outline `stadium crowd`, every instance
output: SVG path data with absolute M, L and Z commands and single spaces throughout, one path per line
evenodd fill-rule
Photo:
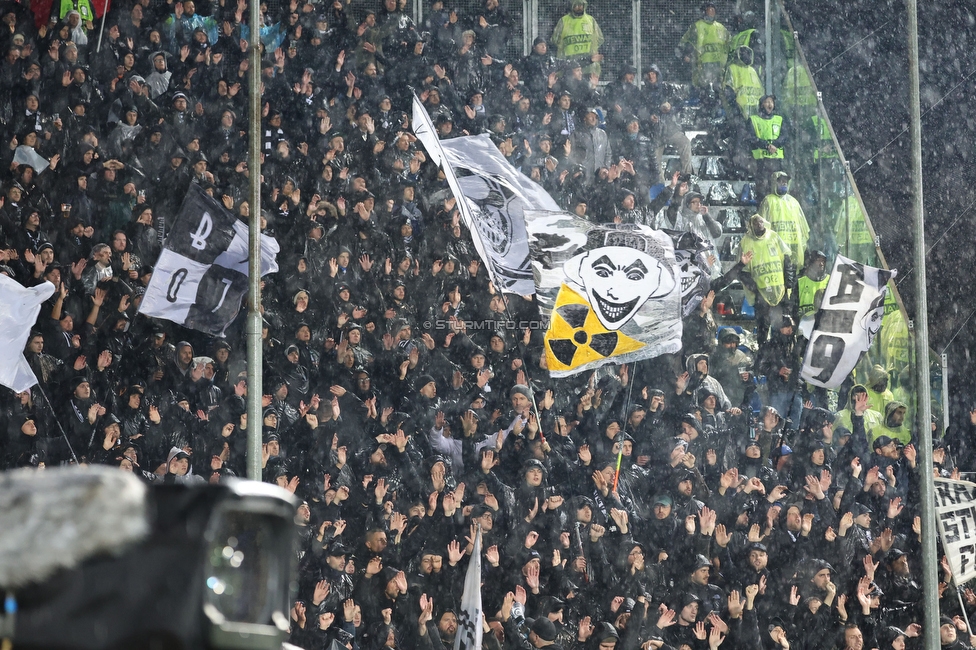
M 401 0 L 312 2 L 293 0 L 263 17 L 262 225 L 280 243 L 279 271 L 264 281 L 264 386 L 247 386 L 240 322 L 219 340 L 137 313 L 163 243 L 191 182 L 247 219 L 248 12 L 246 2 L 119 0 L 102 24 L 89 0 L 58 0 L 47 14 L 12 1 L 1 5 L 0 115 L 3 121 L 0 271 L 26 286 L 54 283 L 25 351 L 40 384 L 19 395 L 3 388 L 0 463 L 7 468 L 79 462 L 115 464 L 151 482 L 195 483 L 243 475 L 246 431 L 262 426 L 264 476 L 300 496 L 299 592 L 291 614 L 291 642 L 305 648 L 450 648 L 460 624 L 484 625 L 486 648 L 903 649 L 919 642 L 921 611 L 918 476 L 916 438 L 891 380 L 903 369 L 870 364 L 836 396 L 811 390 L 799 378 L 803 345 L 797 319 L 813 310 L 827 270 L 825 254 L 806 250 L 805 221 L 781 163 L 793 132 L 772 98 L 754 88 L 749 37 L 727 32 L 709 3 L 681 42 L 690 77 L 668 84 L 659 67 L 626 68 L 603 85 L 599 11 L 573 0 L 550 39 L 537 38 L 528 57 L 504 60 L 514 18 L 494 0 L 467 14 L 434 0 L 416 25 Z M 541 315 L 531 297 L 502 294 L 493 287 L 441 173 L 411 134 L 410 104 L 416 92 L 443 139 L 488 132 L 508 161 L 545 187 L 564 208 L 597 223 L 631 223 L 689 231 L 715 242 L 723 230 L 694 188 L 691 145 L 677 117 L 687 101 L 689 92 L 722 82 L 731 114 L 742 116 L 740 144 L 769 193 L 742 240 L 741 258 L 685 320 L 682 353 L 559 379 L 549 378 L 542 344 Z M 713 301 L 737 277 L 756 306 L 756 334 L 718 325 Z M 482 535 L 484 621 L 459 619 L 463 579 L 478 527 Z M 961 650 L 973 644 L 944 564 L 942 645 Z M 937 472 L 972 467 L 968 421 L 952 449 L 936 444 Z M 263 423 L 247 422 L 245 396 L 256 389 L 264 395 Z M 661 172 L 666 152 L 679 162 L 667 179 Z

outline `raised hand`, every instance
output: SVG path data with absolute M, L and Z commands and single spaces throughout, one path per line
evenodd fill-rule
M 595 542 L 601 538 L 605 534 L 606 530 L 603 526 L 596 524 L 590 524 L 590 536 L 591 542 Z
M 611 516 L 621 533 L 627 534 L 628 530 L 629 515 L 626 510 L 618 509 L 611 509 Z
M 313 593 L 313 603 L 316 607 L 324 601 L 330 591 L 330 583 L 324 579 L 316 583 Z
M 745 589 L 746 601 L 746 609 L 752 610 L 754 601 L 759 592 L 759 586 L 755 584 L 747 585 Z
M 842 517 L 839 524 L 839 529 L 838 534 L 842 537 L 846 536 L 847 531 L 853 526 L 854 517 L 852 512 L 846 512 Z
M 590 616 L 586 616 L 580 621 L 578 629 L 578 639 L 580 642 L 584 642 L 591 636 L 595 629 L 591 622 Z
M 750 527 L 747 538 L 750 543 L 755 543 L 761 541 L 762 538 L 760 532 L 760 528 L 759 524 L 754 524 Z
M 809 534 L 812 529 L 814 518 L 814 514 L 808 513 L 803 515 L 801 522 L 801 534 L 804 536 L 810 535 Z
M 291 617 L 300 629 L 304 629 L 307 621 L 306 618 L 306 610 L 305 605 L 299 601 L 294 604 L 291 613 Z
M 723 491 L 738 485 L 739 480 L 737 468 L 732 468 L 720 476 L 720 491 Z
M 659 629 L 663 629 L 676 623 L 676 612 L 671 609 L 667 609 L 663 603 L 660 607 L 660 614 L 656 624 Z
M 500 557 L 497 545 L 493 545 L 486 550 L 485 557 L 492 566 L 495 567 L 499 566 L 500 561 Z
M 708 637 L 708 643 L 710 650 L 716 650 L 724 641 L 726 637 L 724 633 L 717 626 L 713 624 Z
M 728 626 L 720 617 L 717 612 L 713 611 L 708 615 L 706 620 L 709 622 L 712 627 L 717 629 L 720 633 L 724 634 L 728 632 Z
M 534 594 L 539 592 L 540 585 L 540 567 L 534 563 L 530 563 L 526 571 L 526 583 Z
M 433 620 L 433 608 L 434 604 L 432 599 L 428 598 L 426 594 L 422 594 L 420 600 L 420 605 L 421 613 L 418 619 L 418 623 L 422 631 L 427 622 Z
M 334 622 L 335 616 L 333 613 L 329 612 L 319 613 L 319 630 L 327 630 L 332 624 Z
M 813 495 L 818 501 L 826 497 L 821 486 L 821 482 L 814 476 L 806 476 L 804 489 L 807 493 Z
M 731 540 L 731 534 L 728 533 L 724 524 L 716 525 L 714 537 L 715 541 L 720 547 L 725 548 Z
M 592 460 L 592 455 L 588 445 L 584 444 L 585 445 L 581 445 L 578 451 L 578 455 L 580 460 L 584 466 L 589 466 Z
M 527 600 L 527 593 L 524 588 L 520 584 L 516 588 L 514 596 L 515 596 L 515 602 L 517 602 L 524 606 Z
M 406 594 L 408 586 L 405 574 L 403 571 L 399 571 L 394 578 L 394 582 L 397 588 L 401 594 Z
M 888 519 L 893 519 L 900 515 L 904 508 L 901 497 L 894 497 L 889 504 L 887 512 Z
M 874 580 L 876 571 L 878 564 L 873 559 L 872 555 L 868 554 L 863 558 L 863 564 L 865 572 L 866 577 L 870 580 Z
M 701 533 L 706 536 L 711 536 L 716 527 L 717 513 L 707 507 L 703 507 L 699 515 Z
M 741 617 L 743 609 L 743 605 L 739 591 L 733 590 L 729 595 L 727 601 L 727 607 L 730 617 L 734 619 Z

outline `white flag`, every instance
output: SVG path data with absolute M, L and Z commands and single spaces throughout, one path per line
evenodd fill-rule
M 22 392 L 37 384 L 37 380 L 26 359 L 23 352 L 32 327 L 36 321 L 41 308 L 41 304 L 53 295 L 56 287 L 48 281 L 28 289 L 7 276 L 0 274 L 0 384 L 16 392 Z
M 955 584 L 959 586 L 976 577 L 976 484 L 970 482 L 935 478 L 935 491 L 936 517 L 944 550 L 952 571 Z
M 530 295 L 534 292 L 524 214 L 528 210 L 559 209 L 545 191 L 523 175 L 504 158 L 487 135 L 462 137 L 440 142 L 426 109 L 414 95 L 413 111 L 414 131 L 435 163 L 441 166 L 457 204 L 462 221 L 471 233 L 473 242 L 493 284 L 505 292 Z
M 680 351 L 682 332 L 681 310 L 682 280 L 671 236 L 643 225 L 623 224 L 594 224 L 572 214 L 530 212 L 525 220 L 530 237 L 537 302 L 544 320 L 549 320 L 544 342 L 548 369 L 551 377 L 563 377 L 595 369 L 604 365 L 630 363 Z
M 814 385 L 832 389 L 839 387 L 854 368 L 863 353 L 867 351 L 881 328 L 888 281 L 896 276 L 896 271 L 874 268 L 838 255 L 829 279 L 804 358 L 801 374 L 802 379 Z
M 482 562 L 481 555 L 481 530 L 479 526 L 465 578 L 460 610 L 458 614 L 458 627 L 453 650 L 481 650 L 483 635 L 482 619 L 483 613 L 481 587 Z

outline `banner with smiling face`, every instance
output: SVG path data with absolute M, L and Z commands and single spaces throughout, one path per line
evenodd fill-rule
M 549 326 L 545 336 L 546 359 L 551 376 L 568 376 L 610 363 L 627 363 L 679 351 L 681 344 L 681 285 L 672 240 L 664 233 L 641 226 L 625 225 L 597 226 L 565 214 L 559 216 L 561 241 L 578 243 L 574 251 L 563 247 L 561 254 L 546 249 L 552 236 L 534 237 L 533 255 L 540 306 L 549 314 Z M 530 235 L 554 231 L 548 229 L 537 231 L 540 221 L 527 219 Z

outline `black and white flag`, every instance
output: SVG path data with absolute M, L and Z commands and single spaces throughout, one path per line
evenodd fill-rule
M 483 637 L 482 617 L 483 613 L 481 587 L 482 561 L 481 557 L 482 539 L 480 525 L 477 530 L 475 540 L 465 577 L 460 610 L 458 614 L 458 627 L 454 644 L 454 650 L 481 650 Z
M 871 345 L 881 328 L 888 281 L 896 276 L 896 271 L 870 267 L 838 255 L 831 273 L 806 351 L 801 374 L 802 379 L 814 385 L 831 389 L 839 387 Z
M 696 311 L 711 289 L 712 259 L 715 259 L 715 251 L 713 243 L 694 233 L 686 231 L 662 230 L 672 238 L 674 245 L 674 252 L 679 268 L 682 309 L 682 317 L 686 318 Z
M 215 336 L 221 336 L 239 312 L 242 300 L 248 289 L 248 227 L 201 189 L 199 185 L 192 183 L 155 267 L 140 309 L 143 314 L 164 319 Z M 276 259 L 279 248 L 274 238 L 264 236 L 261 240 L 261 276 L 278 271 Z
M 956 585 L 961 585 L 976 577 L 976 485 L 972 482 L 935 478 L 935 496 L 936 516 L 944 551 L 949 562 Z
M 529 246 L 525 223 L 527 213 L 531 211 L 559 211 L 559 207 L 543 188 L 517 170 L 505 159 L 488 135 L 468 136 L 440 141 L 425 109 L 415 95 L 413 109 L 414 131 L 433 161 L 443 168 L 447 182 L 456 198 L 462 221 L 471 233 L 474 244 L 495 286 L 503 291 L 523 295 L 530 295 L 535 291 L 529 254 Z

